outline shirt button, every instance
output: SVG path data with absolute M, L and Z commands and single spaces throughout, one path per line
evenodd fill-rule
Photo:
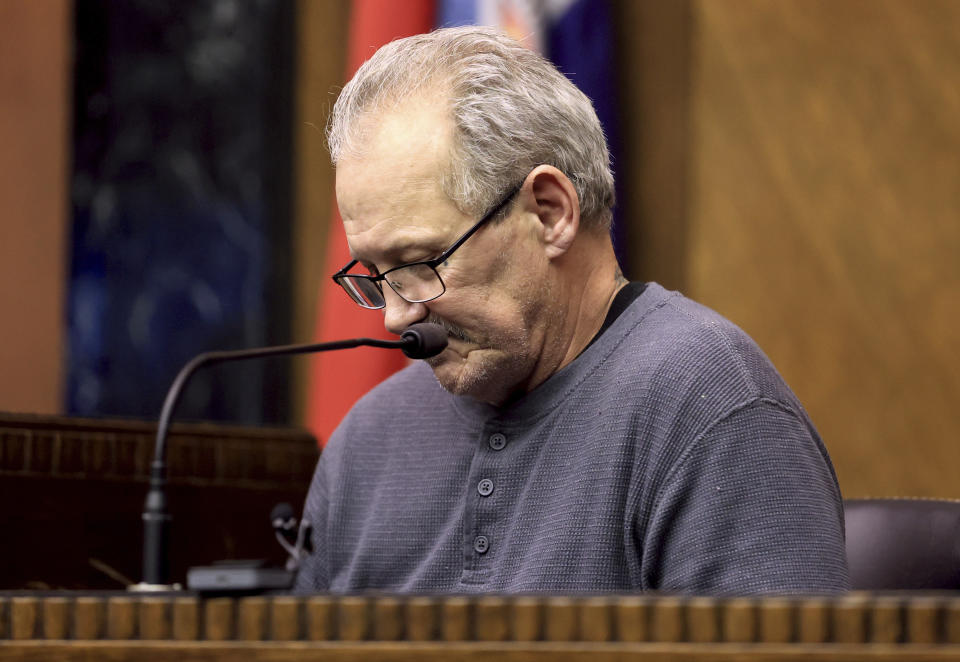
M 474 543 L 474 550 L 480 554 L 484 554 L 488 551 L 489 547 L 489 542 L 486 536 L 480 535 L 475 538 Z
M 491 449 L 496 450 L 502 450 L 506 445 L 506 437 L 501 433 L 495 433 L 489 437 L 488 443 Z
M 492 480 L 488 479 L 483 479 L 479 481 L 477 489 L 480 495 L 485 497 L 490 495 L 494 489 L 494 484 Z

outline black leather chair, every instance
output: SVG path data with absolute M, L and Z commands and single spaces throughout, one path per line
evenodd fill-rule
M 887 498 L 883 499 L 845 499 L 846 545 L 852 588 L 856 590 L 960 590 L 960 500 Z

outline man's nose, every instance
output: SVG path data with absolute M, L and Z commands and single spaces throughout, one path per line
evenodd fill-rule
M 425 303 L 412 303 L 408 302 L 395 293 L 391 288 L 385 286 L 384 291 L 385 306 L 384 311 L 384 325 L 389 332 L 399 335 L 410 325 L 424 320 L 429 313 Z

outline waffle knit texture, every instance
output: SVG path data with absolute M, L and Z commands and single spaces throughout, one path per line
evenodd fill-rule
M 357 404 L 330 439 L 319 462 L 303 515 L 313 525 L 314 551 L 301 568 L 296 585 L 298 592 L 383 590 L 393 592 L 605 592 L 656 591 L 705 594 L 844 591 L 848 584 L 840 490 L 825 447 L 801 405 L 756 344 L 742 330 L 712 311 L 653 283 L 575 360 L 523 398 L 500 409 L 443 391 L 427 365 L 419 361 L 382 383 Z

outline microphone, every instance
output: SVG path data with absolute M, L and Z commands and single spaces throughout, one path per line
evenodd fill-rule
M 271 524 L 276 534 L 286 540 L 292 542 L 293 536 L 293 531 L 297 528 L 297 523 L 293 508 L 289 503 L 283 502 L 275 505 L 270 515 Z
M 150 471 L 150 487 L 146 497 L 142 517 L 144 524 L 143 559 L 143 578 L 141 582 L 128 588 L 133 591 L 164 591 L 179 590 L 179 585 L 169 583 L 168 539 L 171 516 L 167 510 L 165 449 L 168 429 L 182 390 L 197 369 L 211 364 L 273 356 L 300 354 L 368 346 L 400 349 L 409 358 L 420 359 L 436 356 L 447 347 L 447 333 L 440 325 L 424 322 L 409 326 L 397 341 L 361 338 L 329 342 L 276 346 L 230 351 L 213 351 L 197 355 L 181 368 L 166 395 L 158 423 L 153 459 Z
M 413 359 L 423 359 L 432 357 L 443 351 L 448 346 L 448 338 L 446 330 L 438 324 L 430 323 L 419 323 L 409 326 L 401 335 L 401 342 L 406 344 L 400 348 L 406 356 Z
M 278 503 L 271 512 L 271 521 L 277 541 L 288 554 L 285 567 L 288 572 L 295 573 L 299 568 L 300 562 L 313 551 L 309 538 L 312 527 L 308 521 L 303 520 L 298 524 L 292 507 L 287 503 Z

